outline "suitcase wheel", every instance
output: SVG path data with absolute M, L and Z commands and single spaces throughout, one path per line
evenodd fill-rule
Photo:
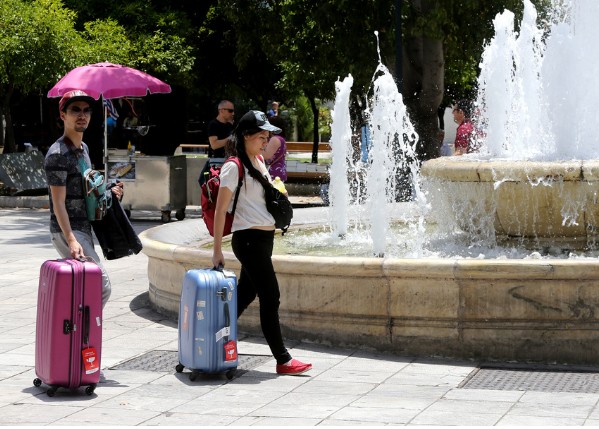
M 42 382 L 39 378 L 35 378 L 33 381 L 34 386 L 39 387 L 41 386 Z
M 56 387 L 52 387 L 48 389 L 47 392 L 46 392 L 49 397 L 54 397 L 56 393 L 57 389 Z
M 176 369 L 175 367 L 177 373 L 181 373 L 183 371 L 184 367 L 185 366 L 180 363 L 176 366 Z
M 92 395 L 94 393 L 96 386 L 97 385 L 90 385 L 86 387 L 85 391 L 87 395 Z
M 190 381 L 195 381 L 197 378 L 199 374 L 199 371 L 195 370 L 192 370 L 189 377 Z
M 228 380 L 232 380 L 234 377 L 236 373 L 236 369 L 231 369 L 226 372 L 226 377 Z

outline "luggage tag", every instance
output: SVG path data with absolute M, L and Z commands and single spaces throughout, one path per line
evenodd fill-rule
M 225 352 L 225 361 L 233 361 L 237 360 L 237 354 L 236 341 L 232 340 L 227 342 L 224 346 Z
M 92 374 L 100 370 L 99 366 L 99 362 L 97 358 L 97 353 L 95 347 L 89 347 L 82 350 L 83 361 L 84 363 L 85 374 Z

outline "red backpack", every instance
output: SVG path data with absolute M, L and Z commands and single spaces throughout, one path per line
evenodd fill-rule
M 202 216 L 209 232 L 211 236 L 214 236 L 214 221 L 215 211 L 220 185 L 220 176 L 221 166 L 212 166 L 208 174 L 208 178 L 201 186 L 201 200 Z M 223 237 L 231 234 L 232 224 L 239 194 L 242 185 L 244 170 L 238 157 L 230 157 L 224 162 L 233 162 L 238 166 L 239 172 L 239 180 L 234 199 L 232 213 L 226 212 L 225 224 L 223 232 Z

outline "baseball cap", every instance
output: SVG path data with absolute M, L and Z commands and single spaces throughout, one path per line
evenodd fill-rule
M 265 113 L 260 111 L 255 110 L 251 110 L 244 114 L 239 121 L 237 128 L 239 132 L 243 132 L 249 130 L 253 130 L 257 129 L 269 131 L 276 134 L 280 133 L 282 130 L 269 122 Z
M 64 94 L 59 103 L 59 111 L 65 111 L 70 104 L 77 101 L 83 101 L 87 102 L 91 106 L 95 100 L 85 92 L 80 90 L 71 90 Z

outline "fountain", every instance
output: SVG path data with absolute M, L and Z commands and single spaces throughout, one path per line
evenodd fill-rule
M 530 1 L 524 0 L 524 13 L 519 33 L 514 32 L 514 16 L 509 10 L 497 16 L 494 22 L 496 34 L 486 49 L 482 60 L 477 105 L 486 134 L 480 152 L 457 159 L 438 159 L 424 164 L 422 174 L 430 179 L 432 189 L 444 189 L 441 195 L 433 195 L 434 205 L 444 207 L 462 230 L 474 235 L 485 235 L 488 239 L 511 242 L 531 248 L 541 249 L 556 245 L 566 250 L 594 249 L 599 217 L 597 199 L 599 188 L 599 151 L 594 134 L 593 102 L 599 95 L 599 88 L 592 79 L 585 79 L 599 60 L 591 43 L 598 34 L 596 23 L 589 16 L 599 16 L 599 4 L 586 0 L 572 1 L 566 15 L 557 17 L 544 45 L 542 31 L 536 28 L 537 14 Z
M 382 198 L 388 182 L 377 170 L 366 175 L 366 185 L 384 205 L 343 208 L 341 214 L 322 208 L 301 209 L 296 212 L 293 229 L 310 228 L 326 231 L 329 217 L 336 219 L 330 232 L 341 246 L 352 240 L 352 232 L 366 228 L 373 229 L 371 254 L 386 257 L 272 255 L 281 290 L 281 324 L 285 336 L 339 345 L 364 346 L 411 355 L 435 355 L 487 360 L 491 359 L 586 364 L 598 364 L 599 261 L 575 252 L 571 249 L 591 247 L 593 224 L 587 222 L 595 201 L 584 192 L 592 187 L 593 163 L 588 161 L 554 161 L 547 165 L 544 159 L 519 161 L 498 159 L 516 155 L 509 136 L 494 144 L 491 131 L 503 129 L 493 121 L 517 108 L 526 113 L 527 123 L 544 120 L 544 113 L 536 113 L 519 103 L 529 97 L 530 90 L 542 97 L 540 88 L 515 86 L 512 106 L 494 111 L 493 91 L 505 84 L 504 80 L 481 93 L 480 111 L 487 116 L 487 143 L 480 154 L 425 162 L 422 168 L 422 193 L 417 172 L 406 167 L 414 179 L 414 202 L 398 203 Z M 211 266 L 211 250 L 204 245 L 212 242 L 200 220 L 189 219 L 144 231 L 141 236 L 147 256 L 150 300 L 157 311 L 176 316 L 182 281 L 186 269 Z M 502 240 L 513 246 L 529 245 L 538 249 L 516 260 L 508 252 L 494 258 L 484 254 L 476 256 L 422 257 L 418 250 L 424 242 L 423 224 L 438 213 L 444 216 L 437 224 L 439 230 L 468 236 L 471 248 L 481 241 L 492 247 Z M 396 142 L 395 136 L 408 135 L 406 143 L 410 147 L 409 127 L 394 114 L 401 112 L 401 97 L 383 69 L 375 81 L 371 118 L 379 135 L 373 135 L 373 142 Z M 409 220 L 415 246 L 410 257 L 391 257 L 386 245 L 393 240 L 388 219 L 381 211 Z M 347 132 L 345 96 L 351 87 L 351 79 L 337 83 L 338 101 L 335 106 L 333 138 L 345 139 Z M 530 3 L 525 1 L 527 12 L 519 35 L 531 33 L 533 49 L 541 49 Z M 239 321 L 241 331 L 260 332 L 257 307 L 253 304 Z M 515 44 L 505 13 L 495 20 L 497 32 Z M 519 66 L 523 79 L 548 63 L 548 53 L 542 62 Z M 380 171 L 390 167 L 382 153 L 373 152 L 371 161 Z M 569 152 L 557 148 L 556 131 L 560 124 L 545 127 L 546 139 L 556 141 L 556 154 Z M 547 248 L 556 245 L 565 251 L 559 259 L 546 256 Z M 231 252 L 226 252 L 227 268 L 239 271 L 239 265 Z M 481 79 L 500 80 L 497 69 L 481 73 Z M 568 38 L 567 24 L 553 24 L 561 38 Z M 401 133 L 386 128 L 390 121 L 401 122 Z M 582 177 L 582 190 L 576 190 L 571 182 Z M 542 144 L 536 156 L 543 158 L 548 152 Z M 591 7 L 592 1 L 579 1 L 576 7 Z M 334 163 L 331 175 L 344 179 Z M 492 43 L 485 53 L 485 61 L 492 57 Z M 520 207 L 525 214 L 514 214 L 513 206 Z M 539 201 L 540 205 L 531 209 L 528 203 Z M 457 216 L 458 209 L 469 216 Z M 548 38 L 547 49 L 555 42 Z M 341 145 L 333 141 L 333 151 Z M 570 13 L 571 22 L 579 15 Z M 576 137 L 577 145 L 586 139 Z M 341 160 L 350 158 L 344 151 Z M 444 222 L 453 217 L 457 223 Z M 548 194 L 557 188 L 557 196 Z

